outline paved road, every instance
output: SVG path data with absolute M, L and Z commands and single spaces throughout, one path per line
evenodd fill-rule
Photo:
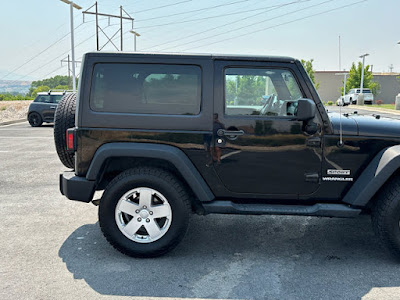
M 133 259 L 116 252 L 103 238 L 97 222 L 97 208 L 90 204 L 68 201 L 61 196 L 58 190 L 58 174 L 64 170 L 55 153 L 52 136 L 52 127 L 31 128 L 27 123 L 0 127 L 0 299 L 116 299 L 161 299 L 359 299 L 400 299 L 399 263 L 390 258 L 378 244 L 372 232 L 369 218 L 345 219 L 263 216 L 240 216 L 212 215 L 204 217 L 194 216 L 187 236 L 176 250 L 167 256 L 155 259 Z
M 342 109 L 342 113 L 354 113 L 356 110 L 358 114 L 373 115 L 371 114 L 379 115 L 382 117 L 394 118 L 395 119 L 400 119 L 400 115 L 399 111 L 395 111 L 392 113 L 390 113 L 385 110 L 373 111 L 374 108 L 371 107 L 367 105 L 363 108 L 359 106 L 355 106 L 351 105 L 350 106 L 346 106 L 341 108 Z M 341 107 L 335 106 L 326 106 L 327 110 L 333 112 L 339 112 L 340 108 Z

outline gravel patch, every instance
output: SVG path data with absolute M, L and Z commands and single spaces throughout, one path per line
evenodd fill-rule
M 22 119 L 26 118 L 29 106 L 29 104 L 33 101 L 29 100 L 25 100 L 23 101 L 0 101 L 0 123 Z

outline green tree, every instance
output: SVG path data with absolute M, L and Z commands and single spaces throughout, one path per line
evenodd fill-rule
M 41 80 L 35 81 L 32 82 L 28 93 L 29 96 L 33 96 L 35 89 L 41 86 L 48 86 L 50 90 L 51 89 L 55 89 L 59 87 L 58 86 L 66 87 L 66 89 L 72 89 L 72 84 L 69 82 L 71 81 L 69 77 L 65 76 L 58 75 L 53 77 Z
M 353 61 L 346 83 L 346 91 L 348 91 L 353 88 L 360 88 L 361 82 L 362 63 L 360 61 L 357 66 Z M 364 68 L 364 72 L 363 87 L 365 88 L 369 88 L 375 97 L 379 92 L 380 90 L 380 86 L 378 82 L 373 81 L 373 76 L 369 65 L 368 65 Z M 343 88 L 341 88 L 342 93 L 343 92 Z
M 32 96 L 36 97 L 37 93 L 42 92 L 47 92 L 51 89 L 49 88 L 51 87 L 47 86 L 41 85 L 43 86 L 39 86 L 32 92 Z
M 318 89 L 320 85 L 320 84 L 315 81 L 315 77 L 314 75 L 315 71 L 313 68 L 313 63 L 314 59 L 311 59 L 307 61 L 303 59 L 301 59 L 301 62 L 310 78 L 314 85 L 316 89 Z
M 55 87 L 55 89 L 64 90 L 68 90 L 71 88 L 67 85 L 59 85 Z
M 264 76 L 248 75 L 233 75 L 229 76 L 226 84 L 226 97 L 227 103 L 232 104 L 236 101 L 238 105 L 260 105 L 260 96 L 265 94 L 266 80 Z

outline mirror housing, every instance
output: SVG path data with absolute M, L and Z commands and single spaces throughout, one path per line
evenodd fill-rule
M 299 99 L 298 101 L 297 114 L 296 119 L 302 121 L 307 121 L 314 118 L 316 113 L 316 107 L 315 102 L 309 99 Z

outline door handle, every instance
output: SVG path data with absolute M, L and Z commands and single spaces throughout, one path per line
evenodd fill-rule
M 220 136 L 239 136 L 244 135 L 244 131 L 242 130 L 228 130 L 220 129 L 217 131 L 217 135 Z
M 52 106 L 49 108 L 53 109 L 56 109 L 56 106 Z

